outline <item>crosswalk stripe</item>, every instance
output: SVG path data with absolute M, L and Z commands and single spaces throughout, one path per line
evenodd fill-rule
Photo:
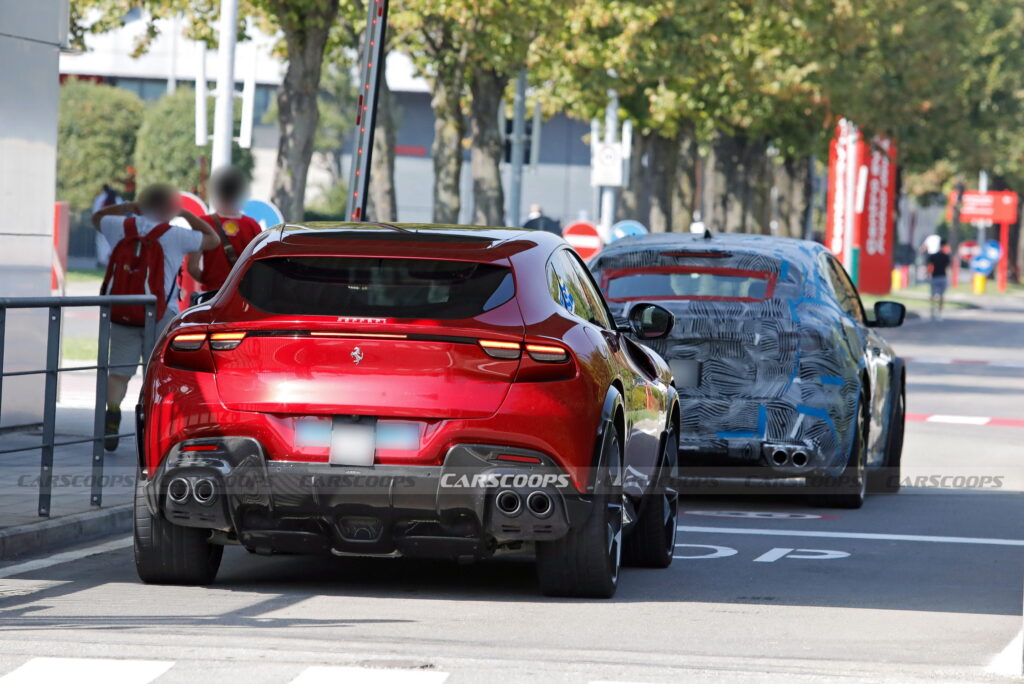
M 359 684 L 443 684 L 450 675 L 446 672 L 422 670 L 381 669 L 364 667 L 330 666 L 311 666 L 298 675 L 290 684 L 337 684 L 343 682 L 351 682 Z
M 32 659 L 6 675 L 0 678 L 0 684 L 35 684 L 53 682 L 73 682 L 77 684 L 147 684 L 163 674 L 175 664 L 171 661 L 65 658 L 39 657 Z

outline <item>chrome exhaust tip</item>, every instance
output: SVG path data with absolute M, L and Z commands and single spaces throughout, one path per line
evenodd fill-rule
M 192 488 L 188 480 L 184 478 L 178 477 L 170 481 L 167 488 L 167 495 L 170 501 L 176 504 L 184 504 L 188 499 L 191 493 Z
M 553 503 L 550 497 L 546 492 L 540 491 L 534 491 L 527 496 L 526 504 L 528 509 L 538 518 L 547 518 L 553 511 Z
M 809 461 L 808 455 L 802 451 L 798 451 L 793 453 L 792 458 L 792 462 L 794 466 L 801 467 L 805 466 Z
M 510 490 L 502 490 L 495 496 L 495 504 L 500 511 L 508 516 L 513 516 L 518 515 L 522 507 L 522 500 L 517 492 Z
M 773 463 L 778 466 L 782 466 L 786 464 L 789 459 L 788 453 L 783 450 L 779 449 L 772 452 L 771 458 Z
M 203 478 L 196 481 L 193 487 L 193 496 L 196 501 L 203 505 L 210 505 L 216 497 L 216 487 L 214 481 L 208 478 Z

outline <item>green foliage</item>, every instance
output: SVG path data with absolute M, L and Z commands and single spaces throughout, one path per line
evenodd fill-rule
M 146 112 L 139 131 L 135 157 L 137 174 L 137 183 L 140 188 L 156 182 L 167 182 L 180 189 L 194 192 L 200 187 L 200 157 L 205 156 L 208 162 L 211 158 L 211 146 L 199 147 L 195 146 L 195 92 L 188 88 L 179 88 L 174 94 L 166 95 L 151 106 Z M 251 152 L 240 148 L 233 142 L 232 155 L 235 164 L 251 176 L 253 161 Z M 212 100 L 208 109 L 212 118 Z
M 125 90 L 85 81 L 70 81 L 61 86 L 58 125 L 57 199 L 69 202 L 73 211 L 88 210 L 105 182 L 123 192 L 136 143 L 136 135 L 143 116 L 143 102 L 134 94 Z

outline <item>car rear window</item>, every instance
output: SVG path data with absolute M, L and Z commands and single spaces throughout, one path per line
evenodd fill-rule
M 771 297 L 775 282 L 775 273 L 725 268 L 684 267 L 680 266 L 604 271 L 602 286 L 609 301 L 632 301 L 644 299 L 691 299 L 749 301 L 760 301 Z
M 249 267 L 238 286 L 240 295 L 258 309 L 272 314 L 402 318 L 458 319 L 475 317 L 512 299 L 515 291 L 511 269 L 495 265 L 469 262 L 398 258 L 305 257 L 277 257 L 255 260 Z

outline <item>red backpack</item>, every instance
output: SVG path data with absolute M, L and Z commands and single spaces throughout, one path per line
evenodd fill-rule
M 165 284 L 164 271 L 164 251 L 158 239 L 172 227 L 169 223 L 160 224 L 143 236 L 139 236 L 135 217 L 130 217 L 124 221 L 124 236 L 113 248 L 101 290 L 102 295 L 134 295 L 151 294 L 157 297 L 156 319 L 160 320 L 164 315 L 169 298 L 164 291 Z M 111 320 L 116 323 L 133 326 L 143 326 L 145 322 L 145 308 L 141 305 L 119 305 L 111 307 Z

